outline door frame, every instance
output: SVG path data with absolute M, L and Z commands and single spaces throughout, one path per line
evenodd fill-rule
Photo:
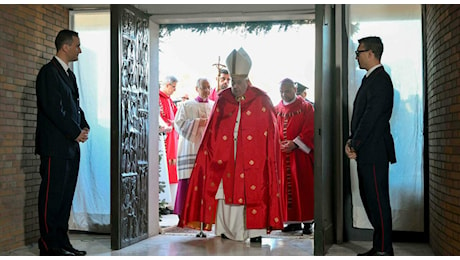
M 343 118 L 342 92 L 343 75 L 340 62 L 342 44 L 336 44 L 336 39 L 340 39 L 341 34 L 336 32 L 336 28 L 341 28 L 342 5 L 316 5 L 315 11 L 316 29 L 315 86 L 315 156 L 314 160 L 315 190 L 315 226 L 314 255 L 325 255 L 332 244 L 343 240 L 343 219 L 342 176 Z

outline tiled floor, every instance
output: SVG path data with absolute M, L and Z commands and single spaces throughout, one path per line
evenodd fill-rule
M 178 233 L 181 230 L 172 226 L 177 223 L 177 217 L 173 215 L 164 216 L 160 224 L 163 228 L 163 234 L 155 236 L 119 250 L 110 250 L 110 235 L 89 234 L 78 232 L 79 233 L 71 232 L 71 241 L 75 248 L 87 251 L 89 256 L 193 256 L 202 255 L 228 256 L 232 255 L 237 256 L 309 256 L 313 255 L 313 235 L 302 235 L 301 232 L 288 234 L 277 231 L 263 238 L 261 244 L 252 244 L 248 242 L 240 242 L 224 239 L 217 237 L 211 232 L 206 232 L 206 238 L 195 237 L 199 233 L 195 231 L 190 231 Z M 367 251 L 371 244 L 369 241 L 354 241 L 338 245 L 333 245 L 328 251 L 328 256 L 354 256 L 359 252 Z M 434 256 L 429 244 L 408 243 L 394 243 L 395 256 Z M 36 243 L 7 253 L 2 255 L 15 256 L 31 256 L 38 255 L 39 253 Z

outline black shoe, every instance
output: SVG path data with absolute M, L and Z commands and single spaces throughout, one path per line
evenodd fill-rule
M 357 256 L 372 256 L 376 254 L 378 252 L 373 248 L 372 248 L 366 252 L 362 253 L 358 253 Z
M 262 239 L 261 236 L 256 237 L 250 238 L 250 242 L 253 243 L 261 243 Z
M 302 230 L 302 228 L 301 223 L 296 223 L 298 224 L 289 224 L 281 230 L 283 231 L 281 232 L 289 232 L 293 231 Z
M 369 251 L 362 253 L 357 254 L 357 256 L 394 256 L 394 252 L 393 251 L 389 252 L 386 252 L 378 251 L 372 248 Z
M 78 250 L 74 248 L 71 246 L 69 247 L 64 247 L 64 251 L 65 250 L 72 253 L 76 256 L 84 256 L 88 253 L 87 252 L 82 250 Z
M 75 254 L 66 250 L 62 248 L 51 248 L 47 250 L 44 249 L 40 249 L 40 256 L 75 256 Z
M 225 234 L 221 234 L 221 238 L 224 239 L 229 239 Z
M 378 251 L 372 256 L 394 256 L 394 253 L 388 252 L 382 252 Z
M 303 232 L 304 235 L 311 235 L 313 232 L 313 224 L 311 223 L 304 223 Z

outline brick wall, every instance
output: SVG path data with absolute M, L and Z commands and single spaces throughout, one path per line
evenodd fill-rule
M 40 181 L 39 170 L 39 157 L 34 154 L 34 137 L 36 122 L 36 114 L 35 79 L 41 66 L 48 62 L 55 53 L 54 39 L 58 31 L 64 28 L 68 28 L 69 20 L 68 10 L 59 5 L 0 5 L 0 235 L 0 253 L 35 242 L 39 238 L 37 199 Z
M 429 163 L 429 215 L 430 243 L 436 255 L 460 255 L 460 73 L 460 18 L 460 5 L 426 5 L 426 43 L 427 67 L 428 133 L 429 145 L 428 149 Z

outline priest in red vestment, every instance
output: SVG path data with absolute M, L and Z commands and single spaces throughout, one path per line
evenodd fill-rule
M 248 74 L 251 66 L 251 60 L 243 48 L 231 52 L 226 61 L 231 77 L 231 87 L 221 91 L 214 106 L 197 155 L 195 166 L 191 174 L 189 187 L 185 204 L 179 223 L 179 227 L 189 227 L 199 229 L 201 222 L 203 230 L 211 230 L 214 223 L 216 235 L 238 241 L 244 241 L 249 238 L 250 242 L 261 243 L 261 236 L 268 234 L 273 230 L 281 230 L 283 226 L 283 196 L 281 188 L 281 177 L 278 163 L 280 154 L 279 139 L 276 121 L 276 116 L 272 102 L 266 93 L 249 84 Z
M 177 82 L 177 78 L 173 76 L 167 76 L 164 81 L 159 91 L 159 110 L 160 114 L 161 122 L 160 126 L 163 126 L 163 130 L 166 134 L 165 144 L 167 161 L 168 163 L 168 171 L 169 181 L 171 196 L 171 205 L 167 205 L 172 211 L 174 208 L 174 206 L 177 189 L 178 182 L 178 178 L 176 166 L 177 155 L 178 135 L 174 128 L 174 124 L 175 116 L 177 112 L 177 108 L 170 96 L 173 94 L 176 89 Z
M 283 232 L 302 230 L 302 222 L 303 224 L 303 234 L 311 234 L 313 231 L 312 225 L 314 218 L 314 172 L 313 168 L 314 156 L 314 110 L 313 106 L 300 96 L 296 96 L 296 90 L 295 83 L 290 79 L 283 79 L 280 84 L 280 93 L 282 99 L 276 108 L 279 136 L 281 147 L 281 166 L 284 178 L 283 185 L 285 193 L 284 201 L 287 215 L 286 214 L 285 224 L 289 224 L 283 229 Z

